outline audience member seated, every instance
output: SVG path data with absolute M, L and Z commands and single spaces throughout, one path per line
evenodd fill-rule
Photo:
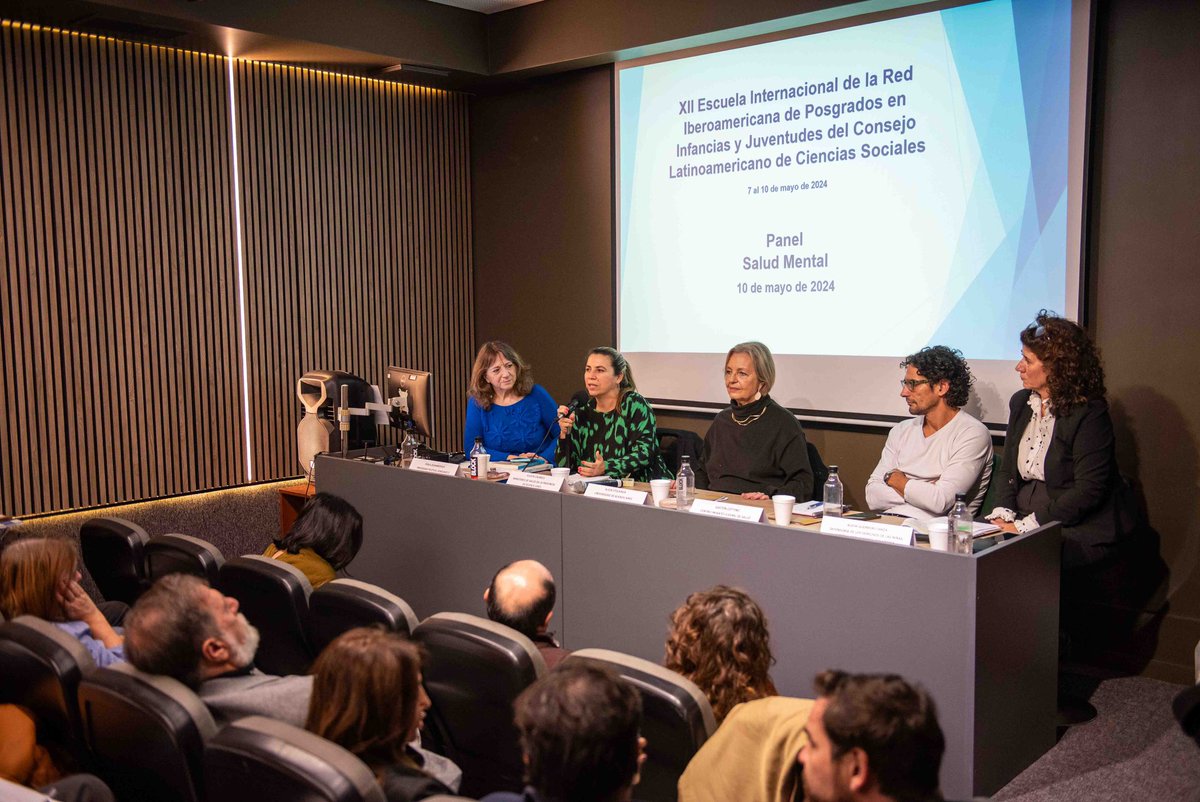
M 430 701 L 423 687 L 420 647 L 396 634 L 369 628 L 355 628 L 339 636 L 321 653 L 313 667 L 313 689 L 305 727 L 310 731 L 345 748 L 365 762 L 375 774 L 389 802 L 408 802 L 439 794 L 450 794 L 455 791 L 425 771 L 425 756 L 410 745 L 417 741 Z
M 737 344 L 727 353 L 723 380 L 732 405 L 717 414 L 705 437 L 702 453 L 694 463 L 697 488 L 740 494 L 747 499 L 766 499 L 777 494 L 793 495 L 801 503 L 812 498 L 813 478 L 804 431 L 795 416 L 771 398 L 769 392 L 775 381 L 775 364 L 770 350 L 759 341 Z
M 144 672 L 172 677 L 193 688 L 208 707 L 219 725 L 248 715 L 263 715 L 302 727 L 307 715 L 313 677 L 297 675 L 280 677 L 263 674 L 252 666 L 260 634 L 238 610 L 238 600 L 224 595 L 197 577 L 174 573 L 161 579 L 136 601 L 126 620 L 126 646 L 129 662 Z
M 261 715 L 304 728 L 314 687 L 312 675 L 272 676 L 252 667 L 260 634 L 238 610 L 238 601 L 208 586 L 201 578 L 175 573 L 159 580 L 139 599 L 128 615 L 126 630 L 129 661 L 143 672 L 170 676 L 192 687 L 220 725 L 249 715 Z M 450 788 L 457 788 L 462 771 L 450 761 L 414 746 L 425 760 L 426 770 Z
M 639 768 L 644 759 L 645 742 L 638 734 L 642 716 L 641 698 L 637 690 L 604 667 L 582 661 L 564 664 L 526 689 L 515 703 L 515 717 L 526 767 L 526 787 L 523 793 L 499 792 L 487 795 L 482 802 L 628 802 L 639 777 Z
M 1104 373 L 1099 352 L 1080 325 L 1043 310 L 1020 335 L 1022 357 L 1015 367 L 1025 388 L 1012 396 L 1003 459 L 997 474 L 996 507 L 987 514 L 999 526 L 1009 532 L 1025 532 L 1056 520 L 1062 523 L 1062 565 L 1067 571 L 1095 565 L 1114 555 L 1119 542 L 1135 531 L 1139 523 L 1136 505 L 1118 470 L 1112 421 L 1105 397 Z
M 546 390 L 534 382 L 530 368 L 509 344 L 492 340 L 481 347 L 475 360 L 470 381 L 464 433 L 464 452 L 469 454 L 476 438 L 482 438 L 484 448 L 494 460 L 504 460 L 510 457 L 539 457 L 553 464 L 559 431 L 555 401 Z
M 586 477 L 632 478 L 637 481 L 668 477 L 665 464 L 658 448 L 655 416 L 648 402 L 637 392 L 632 371 L 624 356 L 611 347 L 595 347 L 589 354 L 585 368 L 584 381 L 589 400 L 575 413 L 565 406 L 559 406 L 560 438 L 556 453 L 557 465 L 569 468 Z
M 543 564 L 533 560 L 523 560 L 511 563 L 498 571 L 484 594 L 488 618 L 493 621 L 511 627 L 529 638 L 539 650 L 548 669 L 553 669 L 569 652 L 561 648 L 548 629 L 556 599 L 556 588 L 552 574 Z
M 724 722 L 704 744 L 689 763 L 678 784 L 679 802 L 725 802 L 736 799 L 740 802 L 790 802 L 794 797 L 798 776 L 795 766 L 797 754 L 804 741 L 803 729 L 814 704 L 812 700 L 775 696 L 738 704 L 730 711 Z
M 337 571 L 344 569 L 354 558 L 362 544 L 362 517 L 354 507 L 339 497 L 326 493 L 318 493 L 308 501 L 289 532 L 282 538 L 267 546 L 264 556 L 290 564 L 303 572 L 314 589 L 334 579 Z
M 905 370 L 900 393 L 913 417 L 896 425 L 889 433 L 879 462 L 869 478 L 866 488 L 866 499 L 871 510 L 920 519 L 928 519 L 945 515 L 953 505 L 958 494 L 964 495 L 973 516 L 977 514 L 988 489 L 993 453 L 990 434 L 982 422 L 961 410 L 968 400 L 973 378 L 969 368 L 959 351 L 944 346 L 932 346 L 910 355 L 900 364 Z
M 0 611 L 7 620 L 22 615 L 32 615 L 51 622 L 78 639 L 85 646 L 96 665 L 101 667 L 125 661 L 123 632 L 112 626 L 96 604 L 80 585 L 82 575 L 78 568 L 79 561 L 75 546 L 67 540 L 55 538 L 32 538 L 14 541 L 0 555 Z
M 853 802 L 860 800 L 907 802 L 937 802 L 942 799 L 939 784 L 939 774 L 945 743 L 932 698 L 922 689 L 894 675 L 853 675 L 838 671 L 824 671 L 815 678 L 814 685 L 818 697 L 804 729 L 806 740 L 797 755 L 806 802 Z
M 671 615 L 671 627 L 666 644 L 665 666 L 692 681 L 709 699 L 716 720 L 719 725 L 736 704 L 778 694 L 768 670 L 774 661 L 766 619 L 760 607 L 744 591 L 719 584 L 710 590 L 694 593 Z

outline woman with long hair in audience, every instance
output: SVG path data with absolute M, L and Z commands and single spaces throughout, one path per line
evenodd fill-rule
M 265 557 L 276 559 L 294 566 L 305 574 L 314 589 L 334 579 L 337 571 L 344 569 L 355 557 L 362 544 L 362 517 L 352 505 L 339 497 L 328 493 L 318 493 L 308 501 L 289 532 L 269 545 L 264 553 Z
M 560 438 L 556 456 L 558 466 L 571 468 L 584 477 L 605 476 L 616 478 L 630 477 L 636 481 L 667 477 L 668 473 L 658 446 L 655 416 L 648 402 L 637 392 L 632 371 L 624 356 L 611 347 L 596 347 L 590 352 L 585 367 L 584 378 L 588 399 L 575 413 L 565 406 L 559 406 Z
M 452 789 L 429 773 L 425 755 L 413 746 L 431 703 L 422 685 L 420 648 L 400 635 L 370 628 L 356 628 L 338 637 L 324 649 L 311 668 L 314 678 L 306 729 L 347 749 L 361 759 L 375 774 L 389 802 L 408 802 L 439 794 L 453 794 Z
M 120 631 L 112 626 L 80 584 L 79 558 L 74 543 L 58 538 L 30 538 L 14 541 L 0 553 L 0 611 L 8 620 L 23 615 L 32 615 L 53 623 L 79 640 L 86 648 L 98 667 L 124 662 L 124 637 Z
M 774 663 L 766 618 L 760 607 L 744 591 L 719 584 L 710 590 L 693 593 L 671 616 L 671 627 L 666 644 L 665 666 L 692 681 L 709 698 L 717 723 L 721 722 L 734 706 L 747 701 L 777 695 L 777 690 L 769 674 L 770 667 Z
M 511 346 L 501 341 L 490 341 L 483 344 L 476 357 L 470 380 L 464 432 L 464 452 L 469 454 L 477 437 L 482 439 L 484 448 L 496 461 L 513 457 L 538 457 L 552 463 L 559 433 L 555 402 L 546 390 L 534 382 L 531 369 Z

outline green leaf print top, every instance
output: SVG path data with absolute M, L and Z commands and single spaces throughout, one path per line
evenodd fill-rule
M 658 448 L 655 417 L 649 405 L 641 395 L 631 391 L 625 395 L 617 409 L 609 413 L 596 412 L 594 399 L 589 399 L 586 405 L 576 413 L 576 422 L 568 438 L 559 440 L 556 456 L 557 465 L 577 471 L 581 459 L 594 460 L 597 450 L 605 461 L 605 474 L 615 478 L 631 477 L 636 481 L 648 481 L 653 478 L 669 478 L 669 474 Z

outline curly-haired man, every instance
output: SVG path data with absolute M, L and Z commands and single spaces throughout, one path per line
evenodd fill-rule
M 869 478 L 866 490 L 867 504 L 875 511 L 923 519 L 946 515 L 958 494 L 964 494 L 972 515 L 977 515 L 989 483 L 993 452 L 990 434 L 981 422 L 960 409 L 967 401 L 973 379 L 968 366 L 959 351 L 943 346 L 931 346 L 907 357 L 901 364 L 905 371 L 900 393 L 913 417 L 896 425 L 889 434 L 879 462 Z

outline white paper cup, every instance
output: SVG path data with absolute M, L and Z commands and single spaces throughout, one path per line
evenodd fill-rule
M 490 455 L 486 454 L 480 454 L 477 456 L 478 472 L 478 478 L 485 481 L 487 478 L 490 465 Z
M 655 506 L 659 506 L 663 501 L 669 497 L 671 480 L 669 479 L 652 479 L 650 482 L 652 496 Z
M 557 478 L 566 478 L 570 473 L 570 468 L 566 467 L 552 467 L 550 470 L 550 476 Z
M 930 545 L 932 550 L 945 552 L 949 550 L 949 534 L 947 522 L 933 522 L 928 525 Z
M 774 510 L 775 524 L 781 526 L 786 526 L 790 525 L 794 506 L 796 500 L 794 496 L 788 495 L 774 495 L 772 499 Z

